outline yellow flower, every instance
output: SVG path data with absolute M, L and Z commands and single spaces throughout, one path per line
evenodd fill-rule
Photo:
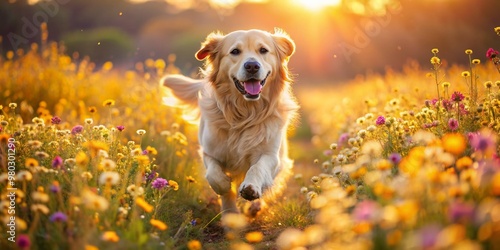
M 474 64 L 480 64 L 480 59 L 473 59 L 472 62 Z
M 456 161 L 456 167 L 460 170 L 467 169 L 471 167 L 473 163 L 472 159 L 470 157 L 466 156 L 465 156 Z
M 179 186 L 177 182 L 172 180 L 168 180 L 168 182 L 169 186 L 173 188 L 174 191 L 177 191 L 179 188 Z
M 166 64 L 164 60 L 162 59 L 158 59 L 154 62 L 154 66 L 158 69 L 162 69 L 165 68 Z
M 495 27 L 494 30 L 496 33 L 500 35 L 499 32 L 500 34 L 500 27 Z
M 152 226 L 162 231 L 166 230 L 169 227 L 166 224 L 159 220 L 153 219 L 151 219 L 150 222 Z
M 27 158 L 25 161 L 25 166 L 28 167 L 35 167 L 39 166 L 39 164 L 37 160 L 33 158 Z
M 103 102 L 103 106 L 111 106 L 115 105 L 115 101 L 112 99 L 108 99 Z
M 108 71 L 112 69 L 113 67 L 113 63 L 109 61 L 106 61 L 103 65 L 102 67 L 103 71 Z
M 148 203 L 141 197 L 137 197 L 134 202 L 146 212 L 149 213 L 153 211 L 154 207 Z
M 493 85 L 492 81 L 486 81 L 484 84 L 485 88 L 490 89 Z
M 99 248 L 93 245 L 85 245 L 84 250 L 99 250 Z
M 89 162 L 89 157 L 88 159 L 87 154 L 82 151 L 79 151 L 76 156 L 75 159 L 77 165 L 81 167 L 86 167 Z
M 435 65 L 440 64 L 440 59 L 438 57 L 434 56 L 435 57 L 432 57 L 430 61 L 431 61 L 431 63 Z
M 95 113 L 97 110 L 97 108 L 93 106 L 92 106 L 88 108 L 88 111 L 91 113 Z
M 459 154 L 463 153 L 466 148 L 466 141 L 465 137 L 461 134 L 457 133 L 448 133 L 443 136 L 442 141 L 442 145 L 444 150 L 453 154 L 456 156 L 461 155 Z
M 450 83 L 448 82 L 443 82 L 442 84 L 443 88 L 448 88 L 450 85 Z
M 147 132 L 143 129 L 140 129 L 135 132 L 139 135 L 143 135 Z
M 187 246 L 188 250 L 200 250 L 202 249 L 202 245 L 200 241 L 196 240 L 190 240 L 187 244 Z
M 381 159 L 383 160 L 379 160 L 376 164 L 376 168 L 383 171 L 384 170 L 388 170 L 392 168 L 392 164 L 391 161 L 390 161 L 386 159 Z
M 191 183 L 196 183 L 195 177 L 194 179 L 192 176 L 186 176 L 186 180 Z
M 417 147 L 412 148 L 407 156 L 403 158 L 399 164 L 399 168 L 402 172 L 407 174 L 411 176 L 415 176 L 420 168 L 424 158 L 424 155 L 425 147 L 421 146 L 417 146 Z
M 15 109 L 17 107 L 17 103 L 9 103 L 9 105 L 8 105 L 10 109 Z
M 120 239 L 116 232 L 112 231 L 107 231 L 105 232 L 104 232 L 101 238 L 102 240 L 110 242 L 118 242 Z
M 157 151 L 154 147 L 148 146 L 147 145 L 146 150 L 148 153 L 149 154 L 153 155 L 157 155 L 158 153 Z
M 470 76 L 470 72 L 468 71 L 464 71 L 461 73 L 462 77 L 469 77 Z
M 146 155 L 138 155 L 134 157 L 141 166 L 146 166 L 150 164 L 150 160 L 148 156 Z
M 438 52 L 440 51 L 436 48 L 434 48 L 430 51 L 434 54 L 440 53 Z
M 262 232 L 258 231 L 253 231 L 255 232 L 250 232 L 245 235 L 245 239 L 250 243 L 257 243 L 262 241 L 263 237 L 263 236 Z
M 468 54 L 469 55 L 473 53 L 474 52 L 470 49 L 466 49 L 468 50 L 465 50 L 465 54 Z
M 227 213 L 229 214 L 224 214 L 221 220 L 222 224 L 226 227 L 230 229 L 243 229 L 247 224 L 247 217 L 243 214 Z

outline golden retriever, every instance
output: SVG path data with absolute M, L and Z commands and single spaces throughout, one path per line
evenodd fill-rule
M 238 212 L 236 202 L 237 192 L 245 199 L 250 201 L 262 198 L 264 193 L 273 193 L 265 190 L 280 189 L 274 184 L 291 173 L 292 161 L 288 158 L 287 139 L 287 128 L 299 108 L 290 89 L 291 80 L 287 65 L 290 56 L 294 53 L 295 45 L 288 35 L 278 28 L 273 33 L 257 30 L 237 31 L 224 35 L 218 32 L 211 33 L 202 44 L 201 48 L 195 55 L 198 60 L 206 60 L 202 73 L 205 79 L 197 80 L 179 75 L 172 75 L 162 78 L 161 85 L 170 88 L 175 97 L 185 104 L 199 108 L 200 113 L 199 132 L 199 142 L 201 146 L 201 153 L 206 170 L 206 178 L 212 188 L 221 198 L 223 212 Z M 232 182 L 236 188 L 232 188 Z

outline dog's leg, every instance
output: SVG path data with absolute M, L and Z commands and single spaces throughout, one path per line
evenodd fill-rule
M 240 186 L 239 191 L 242 197 L 250 201 L 257 199 L 262 197 L 263 190 L 272 186 L 276 170 L 279 166 L 279 159 L 277 155 L 262 155 L 259 160 L 255 164 L 251 166 L 247 172 L 244 180 Z
M 231 190 L 231 178 L 223 172 L 222 168 L 219 162 L 213 158 L 205 154 L 203 156 L 203 161 L 206 168 L 206 178 L 212 188 L 215 192 L 221 196 L 222 206 L 222 210 L 224 213 L 228 212 L 232 212 L 237 213 L 238 211 L 236 204 L 236 196 L 235 192 Z

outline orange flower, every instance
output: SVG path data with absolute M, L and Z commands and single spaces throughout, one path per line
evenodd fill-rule
M 402 159 L 399 165 L 399 167 L 400 171 L 411 176 L 415 176 L 420 168 L 421 165 L 424 159 L 424 152 L 425 148 L 422 146 L 417 146 L 419 147 L 412 148 L 407 156 Z
M 245 235 L 246 240 L 250 243 L 257 243 L 262 241 L 263 237 L 263 236 L 262 232 L 256 231 L 252 232 L 250 232 Z
M 465 137 L 461 134 L 457 133 L 448 133 L 442 137 L 442 145 L 444 150 L 453 154 L 456 156 L 458 156 L 463 153 L 467 146 Z
M 200 241 L 196 240 L 190 240 L 187 244 L 187 248 L 190 250 L 201 250 L 202 248 L 202 243 L 201 245 Z
M 102 238 L 102 240 L 110 242 L 118 242 L 120 239 L 116 232 L 112 231 L 108 231 L 104 232 L 101 238 Z
M 166 224 L 159 220 L 153 219 L 151 219 L 150 222 L 152 226 L 162 231 L 166 230 L 169 227 Z
M 148 203 L 141 197 L 137 197 L 135 201 L 136 204 L 140 207 L 146 212 L 149 213 L 153 211 L 154 207 Z

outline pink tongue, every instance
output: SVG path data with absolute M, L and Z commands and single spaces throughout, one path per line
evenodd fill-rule
M 256 95 L 260 93 L 262 88 L 260 81 L 246 81 L 248 82 L 243 82 L 246 92 L 252 95 Z

